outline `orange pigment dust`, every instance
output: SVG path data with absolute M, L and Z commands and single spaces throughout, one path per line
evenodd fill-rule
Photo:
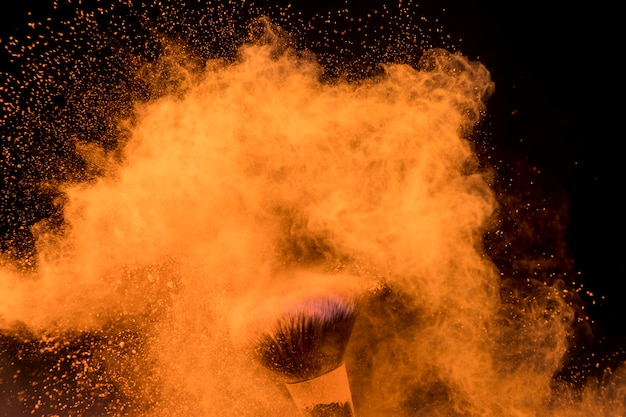
M 154 99 L 135 104 L 132 114 L 117 121 L 125 138 L 118 154 L 105 153 L 92 146 L 82 149 L 85 159 L 102 173 L 91 181 L 63 184 L 65 228 L 57 234 L 42 227 L 36 235 L 37 270 L 25 273 L 4 261 L 0 270 L 0 326 L 4 332 L 37 341 L 41 354 L 63 352 L 70 377 L 60 378 L 60 392 L 78 384 L 82 402 L 71 402 L 53 389 L 37 398 L 62 415 L 72 415 L 72 404 L 85 405 L 85 398 L 107 398 L 114 406 L 102 405 L 98 414 L 149 417 L 196 416 L 246 417 L 257 416 L 288 417 L 298 413 L 284 386 L 254 360 L 247 347 L 256 328 L 262 327 L 302 294 L 350 294 L 359 299 L 359 314 L 344 358 L 357 417 L 418 416 L 500 417 L 505 416 L 585 417 L 623 414 L 624 370 L 618 369 L 609 384 L 572 390 L 552 380 L 562 363 L 575 313 L 553 287 L 542 287 L 533 303 L 514 321 L 501 305 L 499 272 L 482 250 L 482 236 L 494 223 L 497 201 L 490 187 L 491 171 L 481 168 L 468 137 L 480 120 L 494 87 L 486 67 L 461 55 L 438 49 L 427 50 L 418 66 L 386 63 L 376 76 L 359 80 L 325 80 L 321 66 L 310 56 L 296 52 L 269 26 L 261 39 L 242 45 L 233 61 L 210 59 L 203 66 L 191 65 L 180 50 L 161 57 L 175 86 Z M 36 411 L 36 398 L 22 400 Z M 142 76 L 154 76 L 147 67 Z

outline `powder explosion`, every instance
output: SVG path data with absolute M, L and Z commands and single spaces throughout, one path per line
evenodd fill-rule
M 503 300 L 500 273 L 482 250 L 483 234 L 496 226 L 497 202 L 490 185 L 491 172 L 481 167 L 468 138 L 480 120 L 494 86 L 484 65 L 443 49 L 426 49 L 416 64 L 387 63 L 365 78 L 331 77 L 315 55 L 295 47 L 293 41 L 267 18 L 252 23 L 251 39 L 238 45 L 231 58 L 210 57 L 200 63 L 183 48 L 169 44 L 151 64 L 132 67 L 151 89 L 149 100 L 133 100 L 132 110 L 115 112 L 116 145 L 76 142 L 87 171 L 97 173 L 82 181 L 58 181 L 62 227 L 45 220 L 34 226 L 36 267 L 26 269 L 7 259 L 0 270 L 0 329 L 17 346 L 12 354 L 25 363 L 36 362 L 46 371 L 21 370 L 18 360 L 4 365 L 1 384 L 32 384 L 26 388 L 7 389 L 3 407 L 48 415 L 149 416 L 291 416 L 298 413 L 282 384 L 254 360 L 247 347 L 254 330 L 300 294 L 357 294 L 361 307 L 345 357 L 357 416 L 604 416 L 624 413 L 622 369 L 607 384 L 573 389 L 554 381 L 567 351 L 577 313 L 558 285 L 537 286 L 533 298 L 514 305 Z

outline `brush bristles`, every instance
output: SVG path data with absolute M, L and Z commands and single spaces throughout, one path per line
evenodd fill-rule
M 271 332 L 261 335 L 256 351 L 262 364 L 267 368 L 282 375 L 289 384 L 315 378 L 335 369 L 341 364 L 356 318 L 356 307 L 353 301 L 335 297 L 307 299 L 282 315 Z

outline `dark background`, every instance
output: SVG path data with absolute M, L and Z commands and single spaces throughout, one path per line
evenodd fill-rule
M 496 84 L 496 92 L 488 104 L 487 129 L 491 135 L 493 150 L 491 162 L 499 166 L 504 179 L 514 182 L 517 175 L 529 168 L 536 192 L 545 194 L 547 209 L 554 208 L 554 218 L 561 215 L 550 203 L 551 198 L 567 198 L 567 230 L 562 239 L 573 262 L 573 272 L 577 275 L 594 321 L 607 332 L 620 337 L 626 336 L 626 306 L 623 289 L 626 276 L 624 234 L 626 227 L 622 194 L 626 177 L 622 166 L 620 116 L 623 107 L 618 98 L 623 84 L 619 71 L 616 27 L 614 23 L 615 10 L 602 4 L 588 5 L 581 7 L 550 2 L 466 2 L 450 8 L 450 29 L 462 33 L 465 41 L 460 49 L 468 55 L 478 57 L 490 70 Z M 546 230 L 536 230 L 537 241 L 544 241 Z
M 571 368 L 585 362 L 591 368 L 600 357 L 603 368 L 626 358 L 626 298 L 622 289 L 626 273 L 625 239 L 626 225 L 622 200 L 624 173 L 622 162 L 622 75 L 616 22 L 617 10 L 600 2 L 578 6 L 563 2 L 446 1 L 420 8 L 424 14 L 433 13 L 458 50 L 472 59 L 479 59 L 491 72 L 497 88 L 488 103 L 487 115 L 476 136 L 478 153 L 484 163 L 495 167 L 494 187 L 502 201 L 502 234 L 486 236 L 486 247 L 504 273 L 512 276 L 528 274 L 539 279 L 562 279 L 577 292 L 590 318 L 587 323 L 591 332 L 581 344 L 573 347 Z M 5 166 L 2 220 L 0 224 L 4 252 L 28 257 L 28 226 L 40 219 L 55 214 L 45 195 L 32 196 L 19 190 L 7 194 L 9 172 Z M 19 35 L 29 20 L 27 11 L 44 17 L 50 9 L 49 2 L 13 2 L 0 4 L 0 37 L 4 42 L 11 35 Z M 328 1 L 300 7 L 313 14 L 313 7 L 322 8 L 333 4 Z M 362 1 L 355 8 L 376 8 L 378 2 Z M 0 64 L 9 71 L 17 70 L 3 57 Z M 29 205 L 38 209 L 24 214 L 15 210 Z M 543 267 L 533 268 L 527 266 L 536 260 Z M 52 149 L 55 154 L 63 154 L 63 147 Z
M 513 234 L 524 223 L 523 216 L 531 223 L 527 234 L 523 231 L 510 240 L 531 258 L 536 254 L 539 261 L 547 254 L 559 259 L 556 274 L 577 290 L 588 315 L 591 332 L 573 345 L 571 362 L 565 366 L 564 373 L 593 369 L 599 362 L 599 368 L 612 367 L 626 358 L 626 307 L 624 287 L 626 276 L 625 236 L 626 228 L 623 197 L 625 175 L 620 143 L 623 137 L 620 120 L 623 106 L 618 100 L 624 87 L 618 64 L 619 51 L 615 10 L 601 2 L 578 7 L 560 2 L 457 2 L 448 9 L 448 29 L 463 35 L 462 52 L 481 61 L 489 68 L 496 85 L 496 91 L 488 103 L 488 115 L 484 128 L 490 148 L 485 150 L 486 159 L 495 165 L 500 176 L 495 188 L 512 196 L 509 207 L 505 200 L 504 217 L 503 230 Z M 506 258 L 507 251 L 496 249 L 495 258 L 502 270 L 513 275 L 525 267 Z

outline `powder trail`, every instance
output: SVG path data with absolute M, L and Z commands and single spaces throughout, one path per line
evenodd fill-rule
M 574 312 L 553 287 L 538 289 L 539 299 L 524 310 L 523 326 L 512 320 L 500 297 L 500 274 L 483 252 L 482 237 L 494 224 L 497 207 L 489 170 L 481 168 L 468 137 L 481 118 L 494 87 L 486 67 L 457 53 L 436 49 L 427 50 L 418 65 L 385 63 L 378 75 L 360 80 L 327 79 L 315 58 L 292 48 L 281 31 L 263 19 L 260 37 L 241 46 L 233 60 L 210 59 L 200 68 L 175 47 L 158 59 L 167 74 L 143 67 L 141 75 L 166 84 L 161 96 L 135 105 L 130 116 L 117 121 L 124 140 L 116 153 L 108 153 L 91 145 L 81 148 L 87 164 L 102 173 L 90 181 L 62 184 L 64 227 L 59 232 L 41 224 L 35 227 L 37 270 L 23 273 L 7 260 L 0 270 L 0 329 L 8 334 L 42 340 L 60 343 L 85 333 L 99 336 L 89 346 L 92 359 L 72 362 L 84 364 L 85 391 L 93 396 L 98 375 L 111 386 L 101 394 L 114 404 L 98 414 L 144 416 L 291 416 L 296 412 L 283 386 L 253 360 L 244 347 L 250 330 L 298 294 L 352 292 L 363 302 L 345 358 L 358 416 L 601 416 L 608 407 L 620 407 L 610 396 L 596 398 L 584 391 L 578 395 L 554 384 L 553 377 L 566 353 Z M 72 403 L 50 393 L 44 401 L 63 414 Z

